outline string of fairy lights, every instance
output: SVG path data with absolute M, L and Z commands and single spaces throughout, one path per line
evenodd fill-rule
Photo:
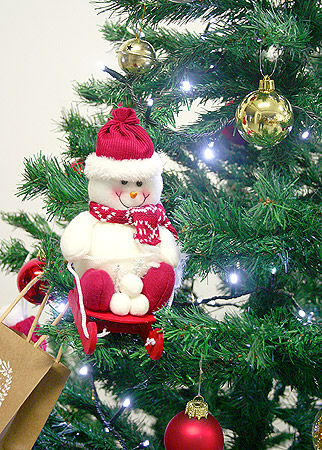
M 129 449 L 121 435 L 117 430 L 117 422 L 122 413 L 131 406 L 131 401 L 128 397 L 124 399 L 121 406 L 109 421 L 105 416 L 102 409 L 102 404 L 98 394 L 93 375 L 91 369 L 88 364 L 85 364 L 80 367 L 78 371 L 79 375 L 88 377 L 92 387 L 93 399 L 98 416 L 103 426 L 106 433 L 111 433 L 118 442 L 123 450 L 141 450 L 149 447 L 150 443 L 148 439 L 141 442 L 136 446 L 131 449 Z

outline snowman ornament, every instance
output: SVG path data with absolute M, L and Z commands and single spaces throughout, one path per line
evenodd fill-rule
M 61 248 L 64 258 L 72 265 L 79 279 L 84 306 L 90 310 L 111 313 L 121 316 L 131 315 L 140 316 L 151 313 L 160 308 L 172 298 L 176 282 L 176 270 L 181 258 L 176 232 L 170 222 L 160 201 L 163 186 L 162 177 L 163 166 L 160 158 L 154 150 L 154 146 L 147 132 L 141 127 L 134 111 L 129 108 L 119 108 L 112 111 L 112 118 L 98 131 L 96 152 L 89 155 L 86 160 L 84 172 L 88 179 L 89 211 L 82 212 L 69 223 L 61 237 Z

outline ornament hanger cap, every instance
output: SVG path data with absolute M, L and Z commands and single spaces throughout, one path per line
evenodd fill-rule
M 194 399 L 188 402 L 186 406 L 185 414 L 188 414 L 189 418 L 196 418 L 199 420 L 202 418 L 207 418 L 208 414 L 208 405 L 204 400 L 204 399 L 201 395 L 197 395 Z
M 268 75 L 265 75 L 263 79 L 259 81 L 259 90 L 262 92 L 267 93 L 271 92 L 275 90 L 275 84 L 273 79 L 272 81 Z

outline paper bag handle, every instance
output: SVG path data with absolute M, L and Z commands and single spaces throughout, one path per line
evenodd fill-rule
M 13 302 L 14 303 L 10 304 L 3 314 L 2 314 L 0 318 L 0 322 L 2 322 L 9 314 L 16 305 L 22 298 L 27 292 L 43 275 L 44 274 L 40 274 L 34 278 L 25 286 L 17 297 Z
M 48 290 L 42 302 L 39 307 L 36 315 L 31 326 L 26 339 L 27 342 L 30 342 L 32 335 L 34 332 L 39 320 L 40 316 L 42 313 L 48 299 L 50 292 L 50 290 Z
M 30 281 L 25 287 L 19 294 L 15 300 L 9 306 L 0 318 L 0 322 L 2 322 L 9 314 L 16 305 L 22 298 L 26 293 L 43 275 L 43 273 L 41 273 Z M 45 306 L 49 296 L 50 291 L 49 289 L 40 305 L 40 306 L 33 322 L 31 326 L 28 334 L 26 340 L 28 342 L 30 341 L 33 333 L 34 332 L 41 314 Z
M 69 307 L 69 302 L 67 302 L 64 308 L 64 309 L 56 318 L 52 323 L 51 325 L 54 326 L 56 326 L 60 321 L 68 309 Z M 39 347 L 42 343 L 48 336 L 49 335 L 43 335 L 34 343 L 34 347 Z M 62 346 L 61 346 L 59 350 L 56 358 L 56 362 L 59 362 L 60 356 L 61 356 Z
M 16 305 L 23 297 L 28 291 L 39 279 L 43 277 L 43 272 L 31 280 L 21 291 L 17 297 L 8 307 L 5 311 L 0 317 L 0 324 L 7 317 Z M 26 338 L 26 342 L 30 342 L 33 333 L 37 325 L 39 318 L 42 313 L 47 301 L 50 294 L 50 288 L 46 294 L 39 308 Z M 58 315 L 51 325 L 56 326 L 62 318 L 66 312 L 69 306 L 69 302 L 67 302 L 65 306 L 63 311 Z M 42 343 L 49 335 L 42 335 L 36 342 L 33 347 L 39 347 Z M 55 362 L 59 362 L 62 352 L 62 344 L 58 351 Z

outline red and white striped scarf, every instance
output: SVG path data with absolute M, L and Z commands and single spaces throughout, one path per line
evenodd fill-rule
M 138 239 L 140 243 L 152 245 L 154 246 L 161 242 L 159 231 L 159 226 L 165 226 L 177 239 L 177 233 L 176 231 L 167 217 L 164 207 L 160 203 L 156 205 L 152 204 L 146 206 L 129 208 L 125 210 L 120 210 L 108 207 L 94 202 L 89 202 L 89 211 L 95 218 L 103 222 L 126 224 L 133 225 L 136 229 L 136 233 L 133 235 L 134 239 Z

